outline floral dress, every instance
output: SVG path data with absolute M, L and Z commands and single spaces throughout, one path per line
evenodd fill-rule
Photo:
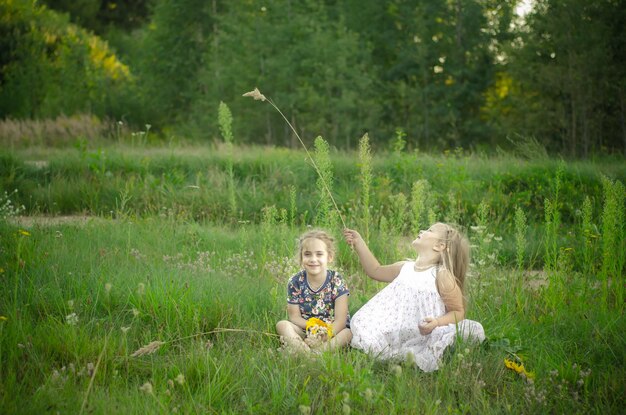
M 329 270 L 328 269 L 325 282 L 317 290 L 313 290 L 309 285 L 306 276 L 306 271 L 302 270 L 293 276 L 289 281 L 287 288 L 287 303 L 299 306 L 301 316 L 306 320 L 312 317 L 318 318 L 329 324 L 333 324 L 335 317 L 335 303 L 336 299 L 344 295 L 349 295 L 349 291 L 347 286 L 343 277 L 335 271 Z M 346 327 L 350 327 L 350 317 L 348 313 Z
M 351 327 L 353 335 L 351 346 L 383 359 L 413 359 L 419 368 L 427 372 L 438 370 L 439 360 L 448 346 L 454 343 L 457 333 L 465 340 L 475 340 L 482 342 L 485 337 L 483 328 L 480 323 L 466 319 L 461 321 L 458 325 L 452 324 L 437 327 L 428 335 L 420 335 L 419 325 L 425 317 L 438 317 L 446 314 L 445 305 L 437 290 L 435 282 L 436 267 L 421 271 L 414 271 L 414 262 L 407 262 L 403 266 L 398 276 L 357 311 L 352 318 Z

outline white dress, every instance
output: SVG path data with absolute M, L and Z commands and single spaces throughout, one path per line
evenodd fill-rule
M 407 262 L 403 266 L 398 276 L 357 311 L 351 321 L 351 329 L 353 336 L 351 346 L 383 359 L 407 359 L 414 360 L 418 367 L 426 372 L 437 371 L 440 359 L 448 346 L 454 343 L 457 333 L 465 340 L 472 340 L 482 342 L 485 338 L 484 330 L 481 324 L 475 321 L 463 320 L 457 325 L 453 324 L 437 327 L 428 335 L 421 335 L 418 326 L 425 317 L 439 317 L 445 314 L 445 305 L 437 290 L 435 283 L 436 267 L 421 271 L 414 271 L 414 262 Z

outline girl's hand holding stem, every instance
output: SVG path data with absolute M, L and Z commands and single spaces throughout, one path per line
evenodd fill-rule
M 361 236 L 356 230 L 353 230 L 346 228 L 343 231 L 344 238 L 347 244 L 353 247 L 357 247 L 355 246 L 359 244 L 364 241 L 363 240 Z
M 426 317 L 419 326 L 420 333 L 423 335 L 427 335 L 431 333 L 437 326 L 438 328 L 438 322 L 437 318 L 427 317 Z

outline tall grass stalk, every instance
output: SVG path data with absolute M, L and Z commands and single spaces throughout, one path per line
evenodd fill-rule
M 297 200 L 296 187 L 292 185 L 290 187 L 290 199 L 289 220 L 289 224 L 292 228 L 295 226 L 297 214 Z
M 455 224 L 459 222 L 460 214 L 459 209 L 458 200 L 455 193 L 451 190 L 447 193 L 448 201 L 448 207 L 446 211 L 445 220 L 449 223 L 453 223 Z
M 408 201 L 406 196 L 401 191 L 397 194 L 389 196 L 389 212 L 388 216 L 390 224 L 391 231 L 394 236 L 403 236 L 407 222 L 407 211 Z
M 557 269 L 559 251 L 558 236 L 561 222 L 560 205 L 560 201 L 559 196 L 561 184 L 561 180 L 564 170 L 564 163 L 561 161 L 558 166 L 553 184 L 554 191 L 552 200 L 546 198 L 544 207 L 545 229 L 545 257 L 544 261 L 546 270 L 553 271 Z
M 270 254 L 272 243 L 272 238 L 273 230 L 277 223 L 278 211 L 275 205 L 267 206 L 262 209 L 262 213 L 261 230 L 263 241 L 263 251 L 262 253 L 264 258 L 268 259 Z
M 358 150 L 359 160 L 361 191 L 362 226 L 363 232 L 366 241 L 369 241 L 370 229 L 370 217 L 371 213 L 370 208 L 370 192 L 373 178 L 372 175 L 372 161 L 371 148 L 369 142 L 369 137 L 367 133 L 362 136 L 359 142 L 359 152 Z
M 527 219 L 523 209 L 518 206 L 515 211 L 515 216 L 514 220 L 515 226 L 515 234 L 516 256 L 516 262 L 518 271 L 521 271 L 524 264 L 527 243 L 526 236 L 528 228 Z
M 234 160 L 233 147 L 234 137 L 232 131 L 232 125 L 233 119 L 232 114 L 228 106 L 223 102 L 221 100 L 218 109 L 218 121 L 219 129 L 226 145 L 227 157 L 228 190 L 228 195 L 230 215 L 232 220 L 235 221 L 237 217 L 237 205 L 235 189 L 234 170 Z
M 413 235 L 417 235 L 423 226 L 428 227 L 431 223 L 424 224 L 423 221 L 428 205 L 428 195 L 430 188 L 429 182 L 425 179 L 421 179 L 414 182 L 412 186 L 411 197 L 411 228 Z
M 594 241 L 598 239 L 598 235 L 596 229 L 593 224 L 593 208 L 590 197 L 586 196 L 583 202 L 581 213 L 581 233 L 583 241 L 582 242 L 582 251 L 581 255 L 582 259 L 582 264 L 581 268 L 583 272 L 588 278 L 592 278 L 595 272 L 594 249 L 595 245 Z
M 319 135 L 315 140 L 314 144 L 315 148 L 314 158 L 318 169 L 319 176 L 316 182 L 317 184 L 319 199 L 315 217 L 317 225 L 334 230 L 336 227 L 337 212 L 332 209 L 332 194 L 333 180 L 332 163 L 330 157 L 330 148 L 327 142 Z
M 322 177 L 322 173 L 316 163 L 302 139 L 293 126 L 278 107 L 274 103 L 274 102 L 261 93 L 256 87 L 254 90 L 243 94 L 243 96 L 251 97 L 255 100 L 267 101 L 278 112 L 288 125 L 298 139 L 319 177 Z M 344 228 L 347 227 L 339 208 L 332 194 L 331 188 L 328 183 L 324 182 L 323 177 L 322 179 L 322 183 L 329 196 L 340 219 Z
M 602 179 L 604 194 L 604 203 L 602 215 L 602 263 L 601 274 L 605 284 L 605 298 L 608 297 L 611 286 L 614 287 L 616 305 L 623 306 L 624 289 L 622 272 L 624 267 L 626 253 L 625 238 L 624 212 L 625 190 L 623 185 L 619 180 L 612 181 L 604 176 Z

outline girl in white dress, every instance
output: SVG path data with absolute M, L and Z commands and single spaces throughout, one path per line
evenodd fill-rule
M 383 359 L 404 359 L 415 362 L 419 368 L 427 372 L 438 369 L 440 360 L 446 348 L 454 342 L 458 334 L 465 340 L 483 341 L 485 337 L 481 323 L 465 319 L 465 302 L 463 292 L 465 277 L 469 260 L 469 244 L 467 238 L 454 227 L 443 223 L 436 223 L 426 230 L 421 231 L 412 244 L 417 253 L 417 261 L 402 261 L 387 265 L 380 264 L 357 231 L 349 229 L 344 230 L 345 241 L 354 248 L 366 274 L 376 280 L 390 283 L 355 313 L 351 321 L 352 340 L 351 346 Z

